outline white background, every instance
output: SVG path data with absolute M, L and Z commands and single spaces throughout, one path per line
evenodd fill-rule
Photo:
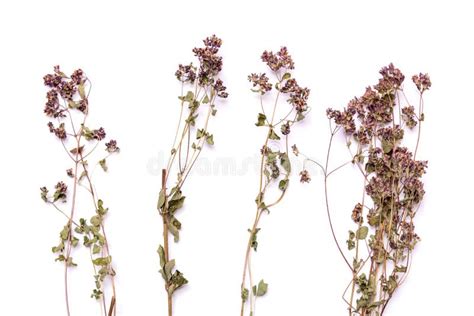
M 188 199 L 180 217 L 183 223 L 182 241 L 172 247 L 172 256 L 191 283 L 175 296 L 175 315 L 236 315 L 240 307 L 240 281 L 244 250 L 257 192 L 257 175 L 252 164 L 265 136 L 254 125 L 259 107 L 246 79 L 247 74 L 266 70 L 259 58 L 262 51 L 287 45 L 296 63 L 295 75 L 301 84 L 311 88 L 312 113 L 291 135 L 300 148 L 317 160 L 323 157 L 329 137 L 324 113 L 327 106 L 342 108 L 353 96 L 361 94 L 366 86 L 376 82 L 379 68 L 393 61 L 408 77 L 417 72 L 429 72 L 434 86 L 426 95 L 426 116 L 419 158 L 429 160 L 429 169 L 425 179 L 427 195 L 415 223 L 422 240 L 415 252 L 411 274 L 388 308 L 386 315 L 472 315 L 472 224 L 474 220 L 472 202 L 472 77 L 474 51 L 472 45 L 473 18 L 467 1 L 321 1 L 127 1 L 15 1 L 0 3 L 0 34 L 1 144 L 0 315 L 64 315 L 62 265 L 54 263 L 50 247 L 56 243 L 65 218 L 39 200 L 39 187 L 64 179 L 64 170 L 69 167 L 64 152 L 46 127 L 47 118 L 42 113 L 46 95 L 41 78 L 59 63 L 67 73 L 80 66 L 94 83 L 90 100 L 92 121 L 104 127 L 109 135 L 118 139 L 122 152 L 111 160 L 109 174 L 98 177 L 97 189 L 111 211 L 106 223 L 117 273 L 119 315 L 165 315 L 165 299 L 156 250 L 161 234 L 160 219 L 155 207 L 160 183 L 160 158 L 170 149 L 178 108 L 179 83 L 173 78 L 177 64 L 192 61 L 192 47 L 200 45 L 203 38 L 214 33 L 223 38 L 224 78 L 230 94 L 209 127 L 215 135 L 215 149 L 204 151 L 200 166 L 183 190 Z M 254 257 L 256 279 L 264 278 L 270 284 L 269 293 L 257 303 L 257 315 L 340 315 L 346 312 L 340 296 L 350 278 L 330 236 L 323 202 L 322 177 L 315 173 L 309 185 L 299 185 L 296 173 L 284 202 L 262 221 L 259 251 Z M 355 174 L 349 169 L 330 182 L 337 236 L 344 244 L 350 212 L 357 198 L 351 183 L 337 186 Z M 87 296 L 93 285 L 90 264 L 78 254 L 81 265 L 72 278 L 72 315 L 99 315 L 98 305 Z M 229 174 L 205 169 L 223 160 L 236 162 L 237 172 Z M 246 159 L 250 162 L 249 169 L 241 168 Z M 335 159 L 346 160 L 343 151 Z

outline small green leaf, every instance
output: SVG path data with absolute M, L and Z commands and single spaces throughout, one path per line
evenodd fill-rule
M 194 100 L 194 93 L 192 91 L 188 91 L 185 97 L 184 96 L 184 101 L 190 102 Z
M 206 94 L 202 101 L 203 104 L 205 104 L 209 103 L 210 100 L 207 94 Z
M 291 73 L 288 73 L 288 72 L 284 74 L 282 78 L 282 80 L 287 80 L 291 78 Z
M 355 242 L 354 240 L 356 235 L 353 231 L 349 231 L 349 237 L 347 241 L 346 242 L 348 246 L 348 250 L 351 250 L 355 248 Z
M 171 199 L 168 204 L 168 209 L 171 214 L 174 214 L 178 209 L 182 208 L 183 204 L 184 204 L 185 196 L 180 196 L 180 197 L 175 199 Z
M 92 251 L 93 254 L 97 254 L 101 251 L 101 247 L 99 245 L 95 244 L 94 245 Z
M 175 291 L 183 286 L 188 283 L 188 281 L 183 275 L 180 271 L 176 270 L 171 277 L 170 282 L 171 284 L 168 289 L 168 293 L 172 295 L 174 292 Z
M 73 262 L 73 258 L 72 257 L 68 257 L 67 262 L 67 266 L 72 267 L 78 266 L 77 265 L 77 264 Z
M 108 167 L 106 163 L 106 159 L 104 158 L 103 160 L 102 158 L 99 162 L 99 164 L 104 171 L 105 172 L 109 171 L 108 170 Z
M 164 190 L 161 190 L 159 194 L 158 205 L 157 205 L 159 210 L 160 209 L 164 206 L 164 205 L 166 197 L 165 192 Z
M 110 256 L 106 256 L 108 257 L 95 258 L 97 259 L 92 260 L 93 264 L 97 266 L 105 266 L 109 265 L 112 261 L 112 257 Z
M 263 126 L 265 125 L 266 117 L 264 114 L 260 113 L 258 115 L 258 119 L 257 123 L 254 124 L 257 126 Z
M 164 268 L 164 272 L 168 279 L 168 280 L 171 279 L 172 273 L 173 268 L 174 270 L 175 264 L 175 259 L 173 259 L 165 263 Z
M 174 224 L 174 223 L 170 221 L 167 226 L 168 226 L 169 232 L 172 234 L 174 238 L 174 242 L 178 242 L 180 237 L 179 230 Z
M 255 252 L 256 251 L 257 251 L 258 244 L 257 237 L 258 232 L 262 229 L 258 228 L 255 228 L 255 229 L 252 233 L 252 230 L 248 229 L 248 230 L 251 234 L 251 241 L 250 239 L 251 244 L 251 248 L 253 248 Z
M 91 217 L 90 221 L 92 225 L 97 227 L 101 225 L 102 221 L 100 217 L 101 216 L 96 215 L 92 217 Z
M 259 282 L 258 286 L 254 286 L 253 289 L 253 294 L 257 296 L 263 296 L 267 293 L 268 285 L 269 284 L 265 283 L 263 279 Z
M 388 153 L 393 149 L 393 144 L 385 140 L 382 140 L 382 146 L 383 152 L 387 154 Z
M 81 98 L 84 99 L 86 98 L 84 84 L 81 82 L 78 86 L 78 91 Z
M 284 179 L 280 181 L 279 184 L 279 189 L 283 191 L 285 191 L 287 189 L 289 181 L 289 179 Z
M 280 163 L 283 168 L 284 168 L 288 175 L 291 171 L 291 163 L 287 153 L 285 152 L 280 154 Z
M 206 138 L 206 142 L 210 145 L 214 145 L 213 135 L 211 134 L 212 135 L 208 135 Z
M 65 246 L 63 241 L 61 241 L 59 245 L 54 247 L 52 247 L 52 251 L 53 253 L 62 252 L 64 250 Z
M 158 252 L 160 260 L 160 267 L 164 268 L 166 262 L 164 249 L 163 246 L 160 245 L 158 248 L 157 252 Z
M 96 211 L 99 216 L 103 216 L 108 212 L 108 208 L 104 208 L 103 206 L 103 202 L 100 198 L 97 203 L 97 209 Z
M 69 226 L 67 225 L 65 226 L 64 226 L 60 233 L 60 236 L 61 240 L 65 241 L 68 240 L 69 234 Z
M 198 129 L 197 133 L 196 134 L 196 139 L 199 139 L 207 135 L 206 131 L 203 129 Z
M 198 116 L 198 114 L 194 115 L 191 115 L 186 119 L 186 123 L 188 123 L 192 126 L 195 126 L 196 121 L 195 123 L 195 121 Z
M 357 239 L 361 240 L 366 238 L 368 234 L 368 230 L 369 231 L 367 226 L 362 226 L 356 231 L 356 235 Z
M 269 139 L 274 140 L 280 140 L 280 138 L 272 128 L 269 133 Z

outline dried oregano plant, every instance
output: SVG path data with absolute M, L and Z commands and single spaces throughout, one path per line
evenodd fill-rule
M 105 173 L 107 169 L 107 158 L 111 155 L 119 152 L 116 140 L 111 140 L 105 144 L 105 148 L 99 146 L 105 138 L 106 134 L 103 128 L 92 129 L 86 126 L 89 110 L 88 96 L 90 91 L 91 83 L 81 69 L 75 70 L 69 78 L 56 66 L 53 74 L 44 75 L 44 84 L 48 87 L 47 100 L 44 110 L 45 115 L 52 120 L 48 124 L 49 131 L 54 134 L 66 153 L 66 157 L 72 166 L 64 172 L 70 179 L 72 190 L 68 190 L 66 183 L 61 181 L 57 183 L 51 194 L 46 187 L 41 187 L 41 199 L 66 217 L 66 223 L 59 233 L 60 240 L 57 246 L 52 247 L 52 252 L 57 255 L 56 261 L 63 263 L 65 268 L 64 277 L 65 301 L 68 316 L 71 315 L 68 290 L 69 286 L 69 270 L 77 266 L 72 255 L 75 249 L 79 247 L 80 238 L 89 253 L 94 271 L 94 275 L 91 281 L 94 285 L 91 297 L 101 301 L 102 315 L 109 316 L 116 314 L 115 304 L 116 298 L 114 279 L 115 275 L 105 230 L 105 217 L 108 211 L 103 201 L 98 195 L 92 180 L 94 168 L 100 166 Z M 79 217 L 78 213 L 79 187 L 83 188 L 88 198 L 81 200 L 80 208 L 92 210 L 89 220 Z M 112 292 L 110 298 L 106 297 L 105 289 L 109 287 L 106 282 L 110 282 Z M 100 155 L 100 159 L 91 163 L 92 156 Z M 70 196 L 71 200 L 67 201 Z
M 327 114 L 329 120 L 330 138 L 325 165 L 319 164 L 324 174 L 327 213 L 334 240 L 352 275 L 352 279 L 344 292 L 343 297 L 348 306 L 349 315 L 366 315 L 377 316 L 382 315 L 396 290 L 404 281 L 410 269 L 413 250 L 419 239 L 415 231 L 414 220 L 425 192 L 421 180 L 427 166 L 427 161 L 416 160 L 424 114 L 423 94 L 431 87 L 429 75 L 421 74 L 411 77 L 419 92 L 417 109 L 408 101 L 403 87 L 404 75 L 391 64 L 380 71 L 382 77 L 375 86 L 367 88 L 362 97 L 352 99 L 343 111 L 328 109 Z M 331 217 L 328 195 L 328 178 L 343 167 L 352 164 L 360 172 L 362 185 L 361 192 L 361 199 L 349 213 L 355 226 L 348 234 L 347 247 L 351 254 L 351 260 L 346 256 L 336 238 Z M 340 132 L 344 134 L 351 160 L 331 170 L 329 168 L 331 149 L 334 138 Z M 416 142 L 413 153 L 403 145 L 404 136 L 408 131 L 416 128 Z M 301 182 L 309 182 L 309 177 L 307 171 L 303 170 Z
M 294 63 L 286 48 L 282 47 L 277 53 L 264 51 L 261 58 L 271 70 L 276 82 L 272 84 L 265 73 L 248 75 L 248 79 L 253 85 L 252 91 L 258 94 L 262 113 L 258 114 L 256 126 L 266 129 L 266 134 L 261 151 L 261 159 L 258 194 L 256 198 L 256 214 L 249 232 L 249 238 L 245 256 L 241 288 L 241 316 L 244 315 L 246 304 L 250 309 L 250 316 L 255 315 L 255 303 L 257 298 L 266 294 L 268 286 L 263 279 L 254 285 L 252 273 L 251 260 L 252 250 L 257 251 L 258 244 L 256 235 L 260 232 L 259 224 L 263 213 L 269 213 L 272 208 L 281 202 L 288 188 L 291 166 L 288 153 L 289 149 L 289 136 L 292 126 L 296 123 L 304 119 L 309 109 L 307 103 L 310 90 L 299 86 L 296 80 L 292 78 L 291 72 L 294 68 Z M 273 102 L 268 100 L 270 92 L 274 86 L 275 90 Z M 285 98 L 289 106 L 281 107 L 281 98 Z
M 168 315 L 173 315 L 172 300 L 175 291 L 188 283 L 182 273 L 175 268 L 175 259 L 170 259 L 169 234 L 173 236 L 175 242 L 179 242 L 179 232 L 182 226 L 176 215 L 177 211 L 182 208 L 185 198 L 182 192 L 182 188 L 204 147 L 214 145 L 214 136 L 208 130 L 208 124 L 211 118 L 216 115 L 217 110 L 215 104 L 217 98 L 227 98 L 228 94 L 222 80 L 217 77 L 222 69 L 222 57 L 217 54 L 223 41 L 214 35 L 205 39 L 203 48 L 194 48 L 193 51 L 199 62 L 198 67 L 192 64 L 179 66 L 175 74 L 182 87 L 181 94 L 178 98 L 180 102 L 180 113 L 170 155 L 166 169 L 162 169 L 162 188 L 159 194 L 158 209 L 163 221 L 163 245 L 159 246 L 158 251 L 162 276 L 165 282 L 165 288 L 168 299 Z M 169 175 L 173 172 L 177 172 L 176 179 L 168 190 Z

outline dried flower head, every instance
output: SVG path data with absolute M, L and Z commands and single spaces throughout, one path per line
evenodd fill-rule
M 402 108 L 402 118 L 403 120 L 410 129 L 414 128 L 417 124 L 417 119 L 414 106 L 407 106 Z
M 67 196 L 67 185 L 63 182 L 58 182 L 55 187 L 55 192 L 53 198 L 53 202 L 55 202 L 59 200 L 66 200 Z
M 193 51 L 198 58 L 200 64 L 199 69 L 197 76 L 198 77 L 199 85 L 203 86 L 212 85 L 216 77 L 222 69 L 222 57 L 217 54 L 222 43 L 221 39 L 219 39 L 214 35 L 203 40 L 205 47 L 201 48 L 194 48 Z
M 182 83 L 187 82 L 193 84 L 196 78 L 196 69 L 191 63 L 188 65 L 184 65 L 180 64 L 177 71 L 176 71 L 175 75 L 179 81 L 184 82 Z
M 294 63 L 291 56 L 289 55 L 286 47 L 282 47 L 276 54 L 271 51 L 264 51 L 261 57 L 262 61 L 266 63 L 270 69 L 274 71 L 278 71 L 281 69 L 291 70 L 294 69 Z
M 290 97 L 288 100 L 289 103 L 293 105 L 297 113 L 301 114 L 307 111 L 308 109 L 307 101 L 309 97 L 310 90 L 307 88 L 302 88 L 298 86 L 290 93 Z
M 354 222 L 359 224 L 363 222 L 363 215 L 362 217 L 363 206 L 361 203 L 357 203 L 354 208 L 352 212 L 352 216 L 351 217 Z
M 295 156 L 298 156 L 300 152 L 299 151 L 299 150 L 296 145 L 295 143 L 293 146 L 292 144 L 292 148 L 291 146 L 293 152 Z
M 213 87 L 214 87 L 215 92 L 216 92 L 218 97 L 223 98 L 227 98 L 229 93 L 225 92 L 227 88 L 223 85 L 223 81 L 221 79 L 217 79 Z
M 422 93 L 427 90 L 431 87 L 431 82 L 430 78 L 428 74 L 425 74 L 419 73 L 419 75 L 416 75 L 412 76 L 412 79 L 421 94 Z
M 120 148 L 117 146 L 117 142 L 114 140 L 110 140 L 109 142 L 105 144 L 106 148 L 106 151 L 110 153 L 115 153 L 120 151 Z
M 257 87 L 257 89 L 253 91 L 258 92 L 262 94 L 264 94 L 272 89 L 272 84 L 269 83 L 269 79 L 266 75 L 265 73 L 258 74 L 254 73 L 252 73 L 252 74 L 248 76 L 248 80 L 252 83 L 253 87 Z
M 48 126 L 50 133 L 54 133 L 56 137 L 57 137 L 61 140 L 65 140 L 67 137 L 67 133 L 65 129 L 65 124 L 61 122 L 57 128 L 55 128 L 53 123 L 52 122 L 48 122 Z
M 311 179 L 309 172 L 306 170 L 302 170 L 300 173 L 300 182 L 303 183 L 308 183 L 312 180 Z
M 93 138 L 99 141 L 103 140 L 106 136 L 105 130 L 101 127 L 99 129 L 93 130 Z

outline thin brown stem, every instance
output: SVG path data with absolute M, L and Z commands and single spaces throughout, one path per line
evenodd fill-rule
M 169 233 L 167 219 L 167 215 L 166 213 L 167 211 L 164 207 L 163 210 L 162 216 L 163 222 L 163 237 L 165 262 L 169 262 Z M 173 312 L 172 303 L 172 296 L 170 292 L 168 290 L 169 285 L 166 281 L 165 285 L 165 289 L 167 293 L 168 316 L 172 316 Z M 162 169 L 162 191 L 164 194 L 165 200 L 164 205 L 166 205 L 166 183 L 167 173 L 166 169 Z
M 325 173 L 324 185 L 325 193 L 325 200 L 327 215 L 329 223 L 332 236 L 340 254 L 348 267 L 352 271 L 354 270 L 353 269 L 348 260 L 344 254 L 340 245 L 337 239 L 333 225 L 332 220 L 329 204 L 328 191 L 328 175 L 329 174 Z M 333 139 L 338 130 L 336 126 L 336 129 L 332 130 L 331 128 L 331 134 L 329 143 L 326 157 L 326 161 L 324 170 L 326 171 L 328 170 L 330 154 L 332 145 Z

